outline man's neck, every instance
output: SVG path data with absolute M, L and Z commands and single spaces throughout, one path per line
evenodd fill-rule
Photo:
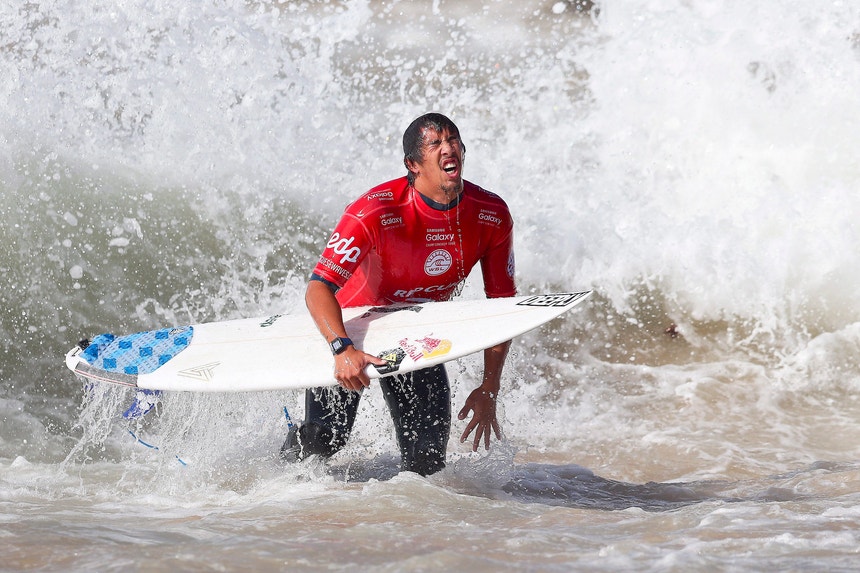
M 416 189 L 420 198 L 429 206 L 434 209 L 440 211 L 446 211 L 452 209 L 458 205 L 462 197 L 462 190 L 459 194 L 455 195 L 453 199 L 444 203 L 434 200 Z
M 447 205 L 458 202 L 464 188 L 462 184 L 460 186 L 458 190 L 447 191 L 438 187 L 426 188 L 417 181 L 413 185 L 416 190 L 425 198 L 428 199 L 434 203 L 442 205 Z

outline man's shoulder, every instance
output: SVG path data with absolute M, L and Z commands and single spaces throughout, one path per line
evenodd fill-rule
M 508 209 L 506 202 L 498 195 L 471 182 L 464 180 L 464 189 L 469 197 L 471 197 L 476 202 L 494 206 L 506 210 Z
M 388 209 L 402 203 L 408 195 L 408 182 L 406 176 L 377 185 L 363 194 L 346 208 L 348 212 L 358 217 L 362 217 L 380 209 Z

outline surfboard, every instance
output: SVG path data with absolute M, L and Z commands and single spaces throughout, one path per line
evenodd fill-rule
M 167 328 L 119 336 L 102 334 L 81 342 L 67 353 L 65 359 L 68 368 L 84 380 L 125 385 L 146 390 L 211 392 L 261 391 L 334 385 L 332 352 L 307 311 L 295 313 Z M 370 378 L 409 372 L 459 358 L 516 337 L 557 317 L 583 302 L 592 291 L 501 298 L 397 305 L 393 306 L 346 308 L 343 312 L 347 332 L 358 348 L 385 359 L 387 365 L 367 367 Z

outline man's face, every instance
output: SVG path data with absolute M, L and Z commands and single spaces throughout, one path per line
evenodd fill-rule
M 431 127 L 423 129 L 421 149 L 422 157 L 421 161 L 411 167 L 413 172 L 417 173 L 416 184 L 429 190 L 439 190 L 450 196 L 459 194 L 463 186 L 462 174 L 463 162 L 463 148 L 459 135 L 446 129 L 440 132 Z

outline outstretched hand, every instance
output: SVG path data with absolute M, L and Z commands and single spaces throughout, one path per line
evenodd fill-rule
M 482 438 L 484 442 L 485 449 L 489 449 L 491 433 L 495 433 L 497 439 L 501 439 L 500 427 L 496 417 L 496 394 L 479 387 L 472 391 L 458 415 L 458 420 L 465 420 L 470 410 L 473 414 L 472 418 L 468 423 L 460 439 L 461 443 L 465 442 L 471 433 L 476 429 L 472 450 L 477 451 Z

